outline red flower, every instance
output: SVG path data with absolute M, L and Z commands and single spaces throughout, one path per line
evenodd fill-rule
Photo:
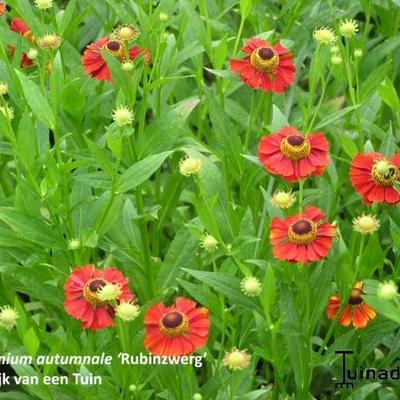
M 292 55 L 287 49 L 278 43 L 272 47 L 267 41 L 260 39 L 254 38 L 247 41 L 245 45 L 241 50 L 247 54 L 244 58 L 239 60 L 233 59 L 230 63 L 231 72 L 239 73 L 242 81 L 247 85 L 255 89 L 261 89 L 268 92 L 282 93 L 285 89 L 293 83 L 294 79 L 295 68 L 292 61 Z
M 82 321 L 82 328 L 95 330 L 105 328 L 113 325 L 114 310 L 109 302 L 103 302 L 98 299 L 98 291 L 108 284 L 118 285 L 121 291 L 116 301 L 125 301 L 130 303 L 134 298 L 127 285 L 128 281 L 118 270 L 108 267 L 103 270 L 96 269 L 93 265 L 89 264 L 81 268 L 77 268 L 71 273 L 64 286 L 65 294 L 65 299 L 64 306 L 67 313 L 73 317 Z
M 35 39 L 32 33 L 22 19 L 18 18 L 13 18 L 10 24 L 10 29 L 15 32 L 19 34 L 28 40 L 33 44 L 35 44 Z M 21 64 L 23 68 L 33 65 L 33 61 L 27 57 L 26 53 L 22 53 Z M 11 56 L 13 56 L 15 48 L 9 45 L 8 44 L 8 48 L 11 54 Z
M 152 353 L 156 355 L 175 356 L 180 356 L 190 354 L 195 350 L 202 347 L 206 344 L 208 339 L 209 325 L 208 310 L 205 308 L 196 308 L 196 302 L 180 297 L 175 300 L 175 305 L 171 307 L 167 307 L 163 304 L 153 305 L 147 312 L 144 320 L 146 327 L 146 334 L 144 342 L 145 347 Z
M 97 80 L 105 80 L 112 83 L 110 72 L 105 60 L 102 55 L 102 51 L 107 51 L 118 59 L 121 63 L 127 61 L 125 53 L 125 49 L 123 43 L 117 40 L 106 38 L 100 38 L 94 43 L 88 45 L 82 57 L 82 62 L 85 73 Z M 129 49 L 129 59 L 133 61 L 142 53 L 144 56 L 144 61 L 147 65 L 150 61 L 151 54 L 149 50 L 135 46 Z
M 352 323 L 355 328 L 364 328 L 370 320 L 376 319 L 376 313 L 370 306 L 365 303 L 361 297 L 363 293 L 362 291 L 363 283 L 358 281 L 354 286 L 347 304 L 341 313 L 339 319 L 339 323 L 347 328 Z M 329 320 L 335 319 L 340 307 L 340 299 L 338 295 L 332 295 L 329 299 L 326 309 L 326 314 Z
M 354 188 L 363 198 L 364 204 L 370 205 L 374 202 L 385 202 L 390 204 L 394 204 L 398 203 L 400 199 L 400 194 L 393 188 L 394 184 L 398 182 L 400 178 L 400 153 L 395 154 L 392 158 L 387 159 L 381 154 L 377 152 L 372 152 L 365 154 L 359 153 L 353 158 L 349 174 L 350 180 Z
M 0 17 L 4 15 L 7 10 L 6 8 L 6 4 L 2 2 L 0 4 Z
M 260 161 L 268 172 L 274 174 L 279 175 L 286 180 L 291 182 L 306 178 L 311 174 L 316 175 L 321 175 L 324 171 L 329 162 L 328 157 L 329 143 L 320 132 L 309 134 L 305 136 L 294 128 L 286 126 L 281 129 L 278 133 L 265 136 L 261 139 L 258 149 L 258 156 Z
M 274 257 L 280 260 L 286 260 L 290 262 L 300 262 L 305 264 L 319 260 L 327 256 L 335 233 L 335 226 L 326 222 L 322 223 L 319 222 L 327 216 L 320 211 L 317 207 L 305 207 L 305 212 L 283 219 L 276 217 L 272 219 L 270 230 L 270 241 L 273 247 L 273 253 Z

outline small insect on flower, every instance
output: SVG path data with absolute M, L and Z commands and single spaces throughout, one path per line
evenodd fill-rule
M 241 281 L 241 289 L 243 293 L 247 296 L 251 297 L 255 297 L 261 294 L 262 291 L 262 287 L 260 282 L 256 277 L 252 276 L 248 276 Z
M 355 35 L 358 31 L 358 23 L 356 20 L 352 19 L 345 19 L 340 21 L 339 26 L 339 30 L 342 35 L 343 36 L 349 38 Z
M 258 147 L 258 158 L 263 165 L 267 172 L 280 176 L 287 181 L 292 182 L 307 178 L 310 174 L 318 176 L 322 174 L 329 162 L 328 155 L 329 143 L 321 132 L 312 133 L 305 135 L 294 128 L 285 125 L 279 132 L 262 137 Z
M 132 40 L 136 39 L 139 35 L 139 32 L 134 26 L 125 24 L 118 27 L 114 30 L 114 32 L 116 36 L 119 40 L 126 41 Z
M 53 4 L 53 0 L 36 0 L 34 1 L 35 5 L 38 9 L 45 10 L 52 8 Z
M 338 65 L 342 64 L 342 59 L 341 57 L 337 55 L 333 55 L 331 58 L 331 62 L 332 64 L 337 66 Z
M 353 229 L 358 232 L 365 234 L 376 232 L 379 228 L 380 224 L 376 217 L 373 215 L 363 215 L 365 214 L 353 219 Z
M 7 94 L 8 92 L 8 84 L 3 82 L 0 82 L 0 96 L 3 96 Z
M 182 158 L 179 162 L 179 171 L 181 175 L 188 177 L 192 175 L 197 174 L 200 170 L 202 165 L 201 160 L 188 156 L 184 158 Z
M 229 352 L 225 353 L 223 360 L 223 365 L 230 369 L 235 371 L 240 370 L 247 368 L 250 362 L 250 356 L 245 350 L 241 350 L 236 348 L 234 348 Z
M 218 242 L 216 238 L 210 234 L 206 233 L 200 238 L 200 246 L 208 252 L 211 253 L 218 249 Z
M 278 191 L 273 195 L 271 199 L 271 203 L 276 207 L 282 209 L 290 208 L 295 202 L 296 200 L 295 196 L 290 192 Z
M 332 29 L 326 27 L 322 27 L 320 28 L 316 28 L 313 33 L 313 36 L 316 41 L 321 44 L 332 44 L 336 42 L 337 38 Z
M 283 93 L 287 87 L 291 85 L 294 81 L 294 76 L 296 69 L 293 64 L 292 55 L 289 50 L 278 43 L 273 46 L 266 41 L 258 38 L 254 38 L 247 41 L 245 45 L 241 50 L 247 54 L 243 59 L 233 59 L 230 63 L 230 68 L 232 72 L 239 73 L 242 81 L 247 85 L 254 89 L 260 89 L 267 92 Z
M 370 306 L 366 304 L 362 298 L 363 292 L 362 290 L 363 286 L 363 282 L 357 282 L 353 287 L 347 304 L 339 316 L 339 323 L 347 328 L 352 323 L 356 329 L 365 327 L 369 321 L 376 318 L 376 313 Z M 326 308 L 326 314 L 329 320 L 334 320 L 340 308 L 341 304 L 340 297 L 336 294 L 330 297 Z
M 3 106 L 0 106 L 0 112 L 10 121 L 14 119 L 14 109 L 11 107 L 7 105 Z
M 30 48 L 26 54 L 28 59 L 31 60 L 35 60 L 37 58 L 38 54 L 38 50 L 34 48 Z
M 273 247 L 272 251 L 275 258 L 279 260 L 285 260 L 293 263 L 298 262 L 305 264 L 321 260 L 327 256 L 331 246 L 331 244 L 336 232 L 336 226 L 327 222 L 321 222 L 327 217 L 317 207 L 305 207 L 304 212 L 282 219 L 275 217 L 271 220 L 270 235 L 270 242 Z
M 128 302 L 122 301 L 115 307 L 115 312 L 117 317 L 124 321 L 131 321 L 135 319 L 139 316 L 140 312 L 140 307 L 132 302 Z
M 124 106 L 120 106 L 115 110 L 113 110 L 113 119 L 117 124 L 119 126 L 123 126 L 128 125 L 132 123 L 134 119 L 134 113 L 128 108 Z
M 10 330 L 14 327 L 16 326 L 19 316 L 18 312 L 12 307 L 7 305 L 6 306 L 2 306 L 0 309 L 0 326 L 8 330 Z
M 375 202 L 381 203 L 396 204 L 400 201 L 400 194 L 396 191 L 395 186 L 400 180 L 400 153 L 397 153 L 389 159 L 385 157 L 380 153 L 376 152 L 369 152 L 365 154 L 359 153 L 352 159 L 349 175 L 351 183 L 354 188 L 363 198 L 364 204 L 369 205 Z
M 394 300 L 398 295 L 398 288 L 396 284 L 393 280 L 390 280 L 383 283 L 379 283 L 377 291 L 377 296 L 383 299 L 390 300 Z
M 145 348 L 153 354 L 167 356 L 180 356 L 187 355 L 204 346 L 208 342 L 209 326 L 209 321 L 208 310 L 203 307 L 198 308 L 196 302 L 179 296 L 172 307 L 168 307 L 163 304 L 157 304 L 150 307 L 146 313 L 144 321 L 146 328 L 146 333 L 144 343 Z
M 47 34 L 38 39 L 38 45 L 43 49 L 56 49 L 60 46 L 61 42 L 61 38 L 58 36 L 54 34 Z
M 68 314 L 77 319 L 81 320 L 83 329 L 89 329 L 94 330 L 103 329 L 114 325 L 113 319 L 115 312 L 109 301 L 100 299 L 99 296 L 101 289 L 108 285 L 114 285 L 120 287 L 120 293 L 116 299 L 117 304 L 123 301 L 129 302 L 134 301 L 134 297 L 131 293 L 128 286 L 128 281 L 116 268 L 108 267 L 103 270 L 97 269 L 92 265 L 89 264 L 83 267 L 79 267 L 72 271 L 64 286 L 65 294 L 64 308 Z M 113 295 L 116 294 L 113 287 Z

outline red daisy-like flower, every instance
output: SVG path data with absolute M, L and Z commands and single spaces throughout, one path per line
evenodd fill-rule
M 105 80 L 112 83 L 110 72 L 105 60 L 102 55 L 102 52 L 105 51 L 111 54 L 121 62 L 129 61 L 126 56 L 123 42 L 115 39 L 105 38 L 100 38 L 94 43 L 88 45 L 82 57 L 82 62 L 85 73 L 95 79 L 100 80 Z M 129 60 L 134 61 L 139 55 L 143 54 L 145 64 L 150 63 L 151 54 L 149 50 L 135 46 L 129 49 Z
M 362 292 L 363 282 L 357 282 L 354 286 L 347 304 L 341 313 L 339 319 L 339 323 L 347 328 L 352 323 L 356 329 L 365 327 L 369 321 L 376 318 L 376 312 L 368 305 L 363 301 L 362 297 L 363 291 Z M 335 294 L 330 297 L 326 309 L 326 314 L 329 320 L 335 320 L 341 304 L 339 296 Z
M 4 15 L 7 10 L 6 8 L 6 4 L 2 2 L 0 2 L 0 17 Z
M 24 22 L 21 18 L 13 18 L 10 24 L 10 29 L 15 32 L 19 34 L 25 38 L 33 44 L 35 44 L 35 39 L 32 33 Z M 22 53 L 21 64 L 23 68 L 32 66 L 33 65 L 33 61 L 27 57 L 26 53 Z M 8 48 L 11 54 L 12 57 L 13 55 L 15 50 L 13 46 L 8 45 Z
M 293 263 L 298 262 L 305 264 L 317 261 L 326 257 L 331 246 L 332 239 L 335 234 L 335 226 L 326 222 L 321 223 L 321 220 L 325 219 L 326 215 L 321 212 L 321 210 L 315 207 L 305 207 L 305 212 L 301 213 L 282 219 L 275 217 L 272 219 L 270 229 L 270 240 L 274 257 L 280 260 L 285 260 Z
M 258 38 L 254 38 L 247 41 L 245 45 L 241 50 L 248 54 L 242 59 L 233 59 L 230 63 L 231 72 L 239 73 L 242 81 L 247 85 L 255 89 L 260 89 L 269 92 L 282 93 L 289 86 L 293 83 L 296 69 L 293 64 L 292 59 L 292 55 L 289 50 L 278 43 L 272 47 L 267 41 Z
M 300 132 L 292 127 L 286 126 L 281 129 L 278 133 L 265 136 L 261 139 L 258 149 L 258 158 L 268 172 L 276 175 L 280 175 L 284 179 L 291 182 L 306 178 L 310 175 L 321 175 L 324 171 L 329 162 L 328 155 L 329 147 L 329 143 L 321 132 L 312 133 L 305 136 Z
M 209 323 L 208 310 L 205 308 L 197 308 L 195 302 L 185 298 L 180 297 L 175 300 L 175 305 L 171 307 L 167 307 L 163 304 L 158 304 L 150 307 L 145 316 L 146 333 L 144 342 L 144 346 L 153 354 L 157 355 L 174 356 L 181 356 L 189 354 L 195 350 L 202 347 L 207 343 L 209 330 Z
M 370 205 L 374 202 L 385 202 L 389 204 L 395 204 L 399 202 L 400 196 L 398 192 L 394 189 L 394 185 L 399 182 L 400 176 L 400 153 L 395 154 L 392 158 L 388 159 L 384 157 L 381 153 L 375 152 L 370 152 L 366 154 L 359 153 L 355 156 L 352 161 L 349 173 L 350 180 L 354 188 L 363 198 L 364 204 Z
M 73 317 L 82 321 L 82 328 L 94 330 L 102 329 L 107 327 L 114 326 L 114 309 L 108 301 L 101 301 L 98 296 L 100 290 L 108 284 L 116 285 L 120 288 L 120 293 L 116 301 L 123 301 L 130 302 L 134 300 L 134 296 L 131 293 L 127 285 L 128 281 L 116 268 L 108 267 L 103 270 L 96 269 L 93 265 L 89 264 L 81 268 L 77 268 L 71 273 L 64 286 L 65 294 L 65 298 L 64 307 L 67 313 Z

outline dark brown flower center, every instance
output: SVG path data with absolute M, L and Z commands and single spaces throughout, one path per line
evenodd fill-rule
M 305 136 L 301 135 L 291 135 L 284 138 L 283 139 L 280 144 L 280 149 L 283 155 L 287 158 L 296 161 L 308 157 L 311 151 L 311 147 L 309 141 Z
M 164 336 L 169 337 L 176 337 L 184 335 L 189 331 L 189 322 L 188 317 L 184 314 L 176 311 L 172 311 L 163 316 L 159 323 L 159 327 Z
M 279 57 L 272 47 L 262 47 L 255 49 L 252 53 L 250 57 L 250 62 L 253 67 L 258 71 L 262 73 L 269 74 L 274 74 L 279 64 Z
M 106 45 L 107 49 L 113 52 L 118 52 L 121 46 L 119 42 L 115 41 L 109 41 Z
M 258 50 L 258 52 L 259 56 L 264 60 L 269 60 L 273 58 L 275 54 L 273 50 L 272 49 L 267 47 L 264 47 Z
M 162 320 L 163 325 L 168 328 L 175 328 L 180 325 L 183 321 L 183 317 L 181 313 L 177 312 L 170 312 L 163 317 Z
M 361 297 L 362 293 L 363 293 L 360 289 L 354 288 L 353 288 L 351 292 L 350 299 L 349 297 L 348 304 L 353 305 L 358 305 L 362 303 L 363 301 Z
M 361 297 L 350 297 L 348 303 L 350 305 L 358 305 L 362 303 L 363 301 Z
M 307 220 L 299 220 L 292 225 L 292 229 L 295 233 L 300 235 L 305 234 L 306 234 L 312 231 L 312 227 L 311 223 Z
M 84 287 L 83 292 L 83 296 L 86 301 L 90 304 L 95 305 L 97 305 L 101 303 L 97 296 L 98 291 L 108 284 L 107 283 L 104 279 L 98 278 L 94 278 L 96 279 L 89 280 Z
M 290 145 L 295 146 L 300 146 L 304 143 L 305 139 L 303 136 L 297 135 L 287 136 L 287 141 Z
M 107 284 L 106 281 L 105 281 L 101 279 L 95 279 L 91 281 L 88 286 L 89 290 L 94 293 L 95 292 L 96 292 Z
M 307 245 L 313 242 L 316 238 L 318 229 L 316 224 L 312 221 L 307 219 L 300 219 L 295 222 L 289 227 L 288 234 L 288 238 L 290 242 L 300 245 Z

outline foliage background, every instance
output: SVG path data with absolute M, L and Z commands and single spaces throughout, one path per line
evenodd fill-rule
M 40 12 L 26 0 L 9 0 L 10 16 L 22 17 L 37 37 L 52 31 L 62 36 L 62 45 L 57 53 L 40 52 L 39 65 L 26 71 L 19 68 L 20 53 L 29 49 L 31 44 L 10 30 L 5 16 L 0 21 L 0 76 L 9 86 L 9 102 L 16 114 L 11 124 L 0 112 L 0 304 L 14 304 L 20 314 L 16 332 L 1 332 L 0 350 L 20 354 L 116 354 L 121 350 L 115 331 L 85 332 L 63 310 L 63 285 L 72 267 L 89 263 L 117 266 L 130 280 L 130 286 L 142 307 L 141 317 L 129 325 L 129 350 L 134 354 L 143 351 L 143 313 L 151 303 L 172 301 L 178 294 L 190 297 L 211 310 L 211 328 L 205 367 L 199 370 L 185 366 L 124 368 L 116 362 L 110 367 L 81 367 L 81 372 L 103 375 L 105 383 L 99 387 L 57 386 L 25 386 L 0 395 L 3 399 L 189 399 L 199 391 L 205 399 L 323 398 L 398 399 L 400 391 L 397 382 L 360 382 L 357 390 L 334 392 L 332 378 L 340 378 L 340 364 L 334 349 L 355 348 L 354 366 L 395 367 L 400 353 L 399 306 L 375 298 L 376 280 L 399 279 L 400 219 L 397 206 L 373 207 L 382 227 L 360 247 L 360 235 L 351 230 L 351 219 L 367 210 L 348 182 L 349 161 L 357 152 L 373 148 L 390 155 L 398 149 L 400 104 L 396 89 L 398 83 L 400 2 L 396 1 L 291 1 L 169 0 L 157 2 L 122 0 L 58 2 L 50 12 Z M 321 130 L 331 143 L 331 162 L 324 176 L 306 181 L 303 204 L 319 206 L 338 226 L 340 232 L 327 260 L 304 268 L 273 261 L 268 240 L 270 218 L 283 214 L 268 201 L 276 189 L 299 189 L 267 174 L 255 158 L 259 138 L 289 123 L 303 132 Z M 229 73 L 229 58 L 236 56 L 243 39 L 257 35 L 281 42 L 292 50 L 297 68 L 296 83 L 281 97 L 252 91 Z M 138 62 L 132 75 L 124 73 L 114 59 L 109 61 L 115 84 L 101 83 L 84 76 L 80 59 L 84 47 L 122 23 L 135 23 L 141 31 L 138 43 L 152 51 L 152 64 L 145 68 Z M 356 263 L 367 284 L 367 301 L 376 308 L 380 316 L 364 330 L 344 329 L 328 322 L 323 312 L 329 295 L 336 289 L 344 299 L 353 283 Z M 356 17 L 361 29 L 355 38 L 340 44 L 344 64 L 333 67 L 328 46 L 318 48 L 311 35 L 316 26 L 336 27 L 339 19 Z M 252 353 L 251 366 L 240 372 L 229 372 L 220 362 L 225 352 L 235 346 Z M 121 129 L 112 122 L 111 111 L 121 104 L 132 107 L 136 115 L 133 127 Z M 177 162 L 186 154 L 202 159 L 203 167 L 195 179 L 180 176 Z M 240 280 L 251 272 L 263 282 L 263 293 L 258 299 L 247 298 L 240 290 Z M 80 370 L 76 367 L 13 367 L 17 375 L 68 374 Z M 205 230 L 218 239 L 219 249 L 211 255 L 199 248 L 199 239 Z M 363 49 L 364 56 L 356 63 L 352 56 L 355 47 Z M 80 249 L 69 249 L 71 239 L 80 239 Z M 7 52 L 7 43 L 17 48 L 13 60 Z M 45 73 L 46 58 L 52 62 L 52 74 Z M 161 11 L 170 17 L 160 23 Z M 138 385 L 135 392 L 128 391 L 131 384 Z

